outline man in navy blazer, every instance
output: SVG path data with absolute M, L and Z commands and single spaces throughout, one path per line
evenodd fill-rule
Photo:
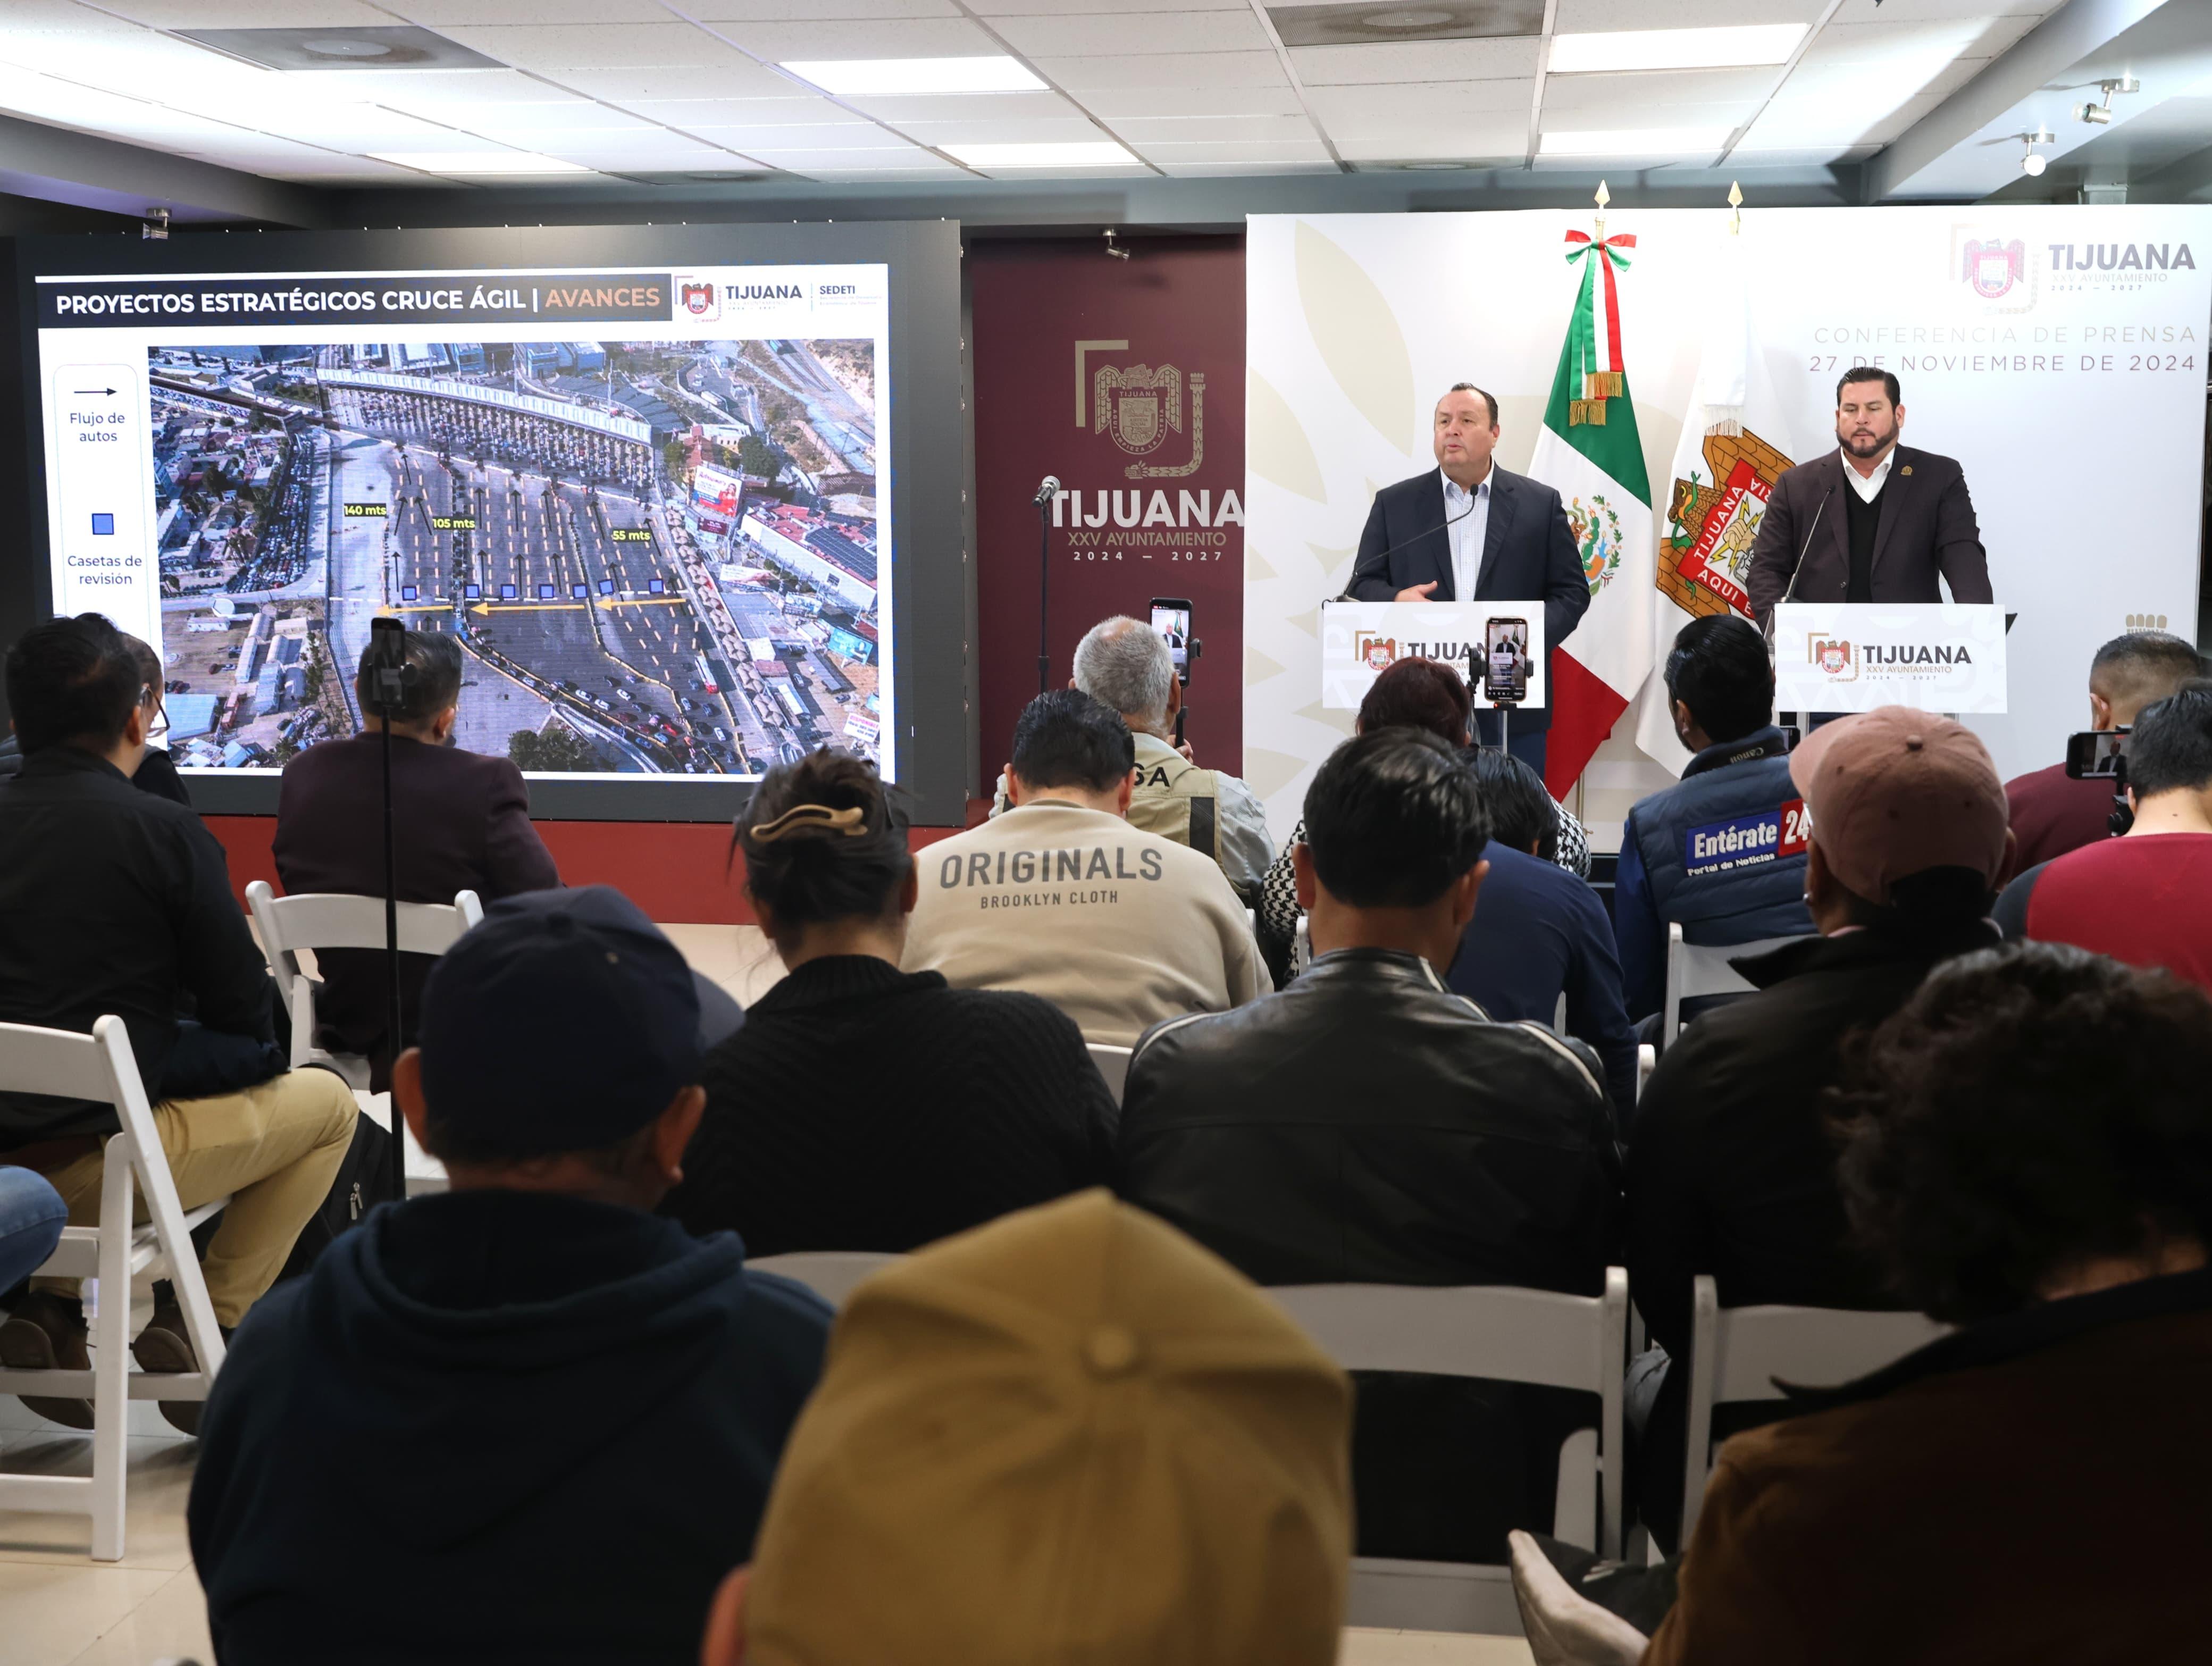
M 1590 603 L 1590 589 L 1557 490 L 1496 465 L 1492 456 L 1500 432 L 1494 398 L 1471 383 L 1460 383 L 1437 403 L 1431 438 L 1438 469 L 1377 490 L 1362 536 L 1348 593 L 1360 601 L 1445 601 L 1463 599 L 1543 605 L 1547 654 L 1572 631 Z M 1515 710 L 1510 722 L 1510 750 L 1542 774 L 1550 710 Z M 1498 717 L 1478 703 L 1476 719 L 1485 744 L 1498 745 Z

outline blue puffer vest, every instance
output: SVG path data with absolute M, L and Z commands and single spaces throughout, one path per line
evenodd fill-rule
M 1803 903 L 1806 826 L 1800 794 L 1790 781 L 1784 733 L 1771 726 L 1696 754 L 1678 784 L 1638 803 L 1632 825 L 1657 914 L 1663 921 L 1681 922 L 1691 942 L 1721 945 L 1812 933 L 1813 926 Z

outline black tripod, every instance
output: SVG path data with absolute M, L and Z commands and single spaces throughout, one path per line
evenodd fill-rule
M 417 679 L 417 671 L 406 661 L 406 629 L 396 617 L 378 617 L 372 621 L 369 655 L 362 693 L 363 711 L 382 719 L 382 801 L 388 1001 L 385 1073 L 391 1110 L 390 1180 L 394 1201 L 406 1201 L 404 1155 L 405 1131 L 392 1082 L 393 1067 L 402 1047 L 402 986 L 398 957 L 394 812 L 392 779 L 392 721 L 404 712 L 409 687 Z

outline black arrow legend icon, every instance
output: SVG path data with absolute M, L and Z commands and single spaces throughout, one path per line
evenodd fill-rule
M 75 390 L 76 393 L 80 396 L 92 395 L 95 394 L 111 397 L 118 391 L 112 387 L 95 390 Z

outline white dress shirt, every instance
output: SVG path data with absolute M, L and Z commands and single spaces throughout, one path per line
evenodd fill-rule
M 1893 445 L 1870 475 L 1863 475 L 1854 464 L 1847 451 L 1839 450 L 1846 478 L 1863 503 L 1871 503 L 1885 485 L 1896 456 L 1896 448 Z
M 1456 484 L 1440 468 L 1451 554 L 1454 600 L 1473 600 L 1486 541 L 1492 474 L 1487 474 L 1470 492 Z

